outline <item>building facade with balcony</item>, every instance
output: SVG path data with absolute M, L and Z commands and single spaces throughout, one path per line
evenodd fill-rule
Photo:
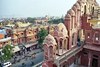
M 6 30 L 4 29 L 0 29 L 0 50 L 3 46 L 7 45 L 11 45 L 11 37 L 8 37 L 6 33 Z
M 21 22 L 18 22 L 14 23 L 10 23 L 4 27 L 2 28 L 6 29 L 6 31 L 7 37 L 11 37 L 11 41 L 12 45 L 17 46 L 23 45 L 24 46 L 27 48 L 29 48 L 33 46 L 33 49 L 38 48 L 38 44 L 37 46 L 38 42 L 37 43 L 38 38 L 37 36 L 38 32 L 42 29 L 41 28 L 47 29 L 45 30 L 50 30 L 48 32 L 49 34 L 49 32 L 53 34 L 53 31 L 52 30 L 54 29 L 55 25 L 48 25 L 34 24 L 30 23 L 26 22 L 28 23 Z
M 22 45 L 26 47 L 27 48 L 30 48 L 32 46 L 35 48 L 33 49 L 37 48 L 37 34 L 39 30 L 38 26 L 34 26 L 36 25 L 29 23 L 17 22 L 13 24 L 9 24 L 4 27 L 6 29 L 7 35 L 8 36 L 12 37 L 11 38 L 11 41 L 14 46 L 17 46 Z M 28 44 L 28 47 L 27 46 Z
M 97 16 L 95 15 L 94 17 L 94 14 L 92 18 L 91 16 L 91 20 L 88 15 L 83 15 L 82 18 L 82 28 L 84 33 L 83 33 L 85 36 L 85 44 L 83 48 L 82 59 L 81 63 L 84 65 L 91 67 L 99 67 L 100 65 L 100 20 L 99 19 L 100 17 L 97 17 L 99 16 L 99 9 L 95 10 L 98 11 L 97 14 Z M 85 22 L 83 21 L 86 20 Z M 87 62 L 84 62 L 85 61 Z

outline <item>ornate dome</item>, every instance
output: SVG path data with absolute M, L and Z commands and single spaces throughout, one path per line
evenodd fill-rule
M 64 17 L 67 18 L 71 18 L 71 15 L 67 13 L 68 14 Z
M 72 8 L 76 13 L 77 9 L 76 6 L 73 6 Z
M 80 9 L 80 4 L 77 2 L 75 5 L 77 9 Z
M 43 44 L 47 44 L 48 46 L 52 46 L 57 44 L 53 36 L 49 34 L 48 33 L 48 37 L 47 35 L 43 43 Z
M 60 33 L 61 31 L 64 37 L 68 37 L 68 32 L 64 24 L 63 23 L 59 23 L 58 26 Z
M 67 12 L 69 13 L 73 16 L 75 16 L 75 13 L 73 9 L 71 9 Z

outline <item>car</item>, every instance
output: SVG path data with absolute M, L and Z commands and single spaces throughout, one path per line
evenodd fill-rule
M 13 64 L 10 62 L 7 62 L 3 63 L 2 67 L 9 67 Z
M 2 63 L 0 63 L 0 67 L 2 67 Z

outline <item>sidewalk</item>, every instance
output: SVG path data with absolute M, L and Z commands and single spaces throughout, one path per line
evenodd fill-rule
M 21 60 L 12 65 L 12 67 L 22 67 L 22 64 L 25 63 L 26 67 L 29 66 L 27 67 L 32 67 L 31 64 L 32 66 L 32 61 L 34 65 L 42 61 L 43 59 L 43 51 L 42 53 L 40 49 L 36 49 L 38 50 L 34 50 L 30 52 L 25 54 L 24 56 L 19 56 L 16 58 Z M 35 53 L 36 53 L 33 58 L 32 55 Z

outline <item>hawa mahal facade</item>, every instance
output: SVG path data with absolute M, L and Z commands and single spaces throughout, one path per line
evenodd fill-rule
M 53 34 L 50 34 L 47 36 L 46 37 L 43 44 L 44 44 L 44 59 L 45 59 L 42 65 L 42 67 L 74 67 L 74 64 L 78 65 L 82 65 L 88 67 L 100 67 L 100 8 L 96 0 L 77 0 L 77 1 L 67 13 L 65 16 L 64 24 L 62 23 L 61 23 L 56 26 L 55 26 Z
M 44 60 L 42 64 L 42 67 L 70 67 L 74 65 L 74 64 L 81 65 L 88 67 L 100 67 L 100 8 L 96 0 L 77 0 L 77 1 L 67 13 L 65 16 L 64 20 L 64 24 L 62 23 L 60 23 L 56 25 L 39 25 L 35 25 L 28 23 L 22 23 L 20 22 L 13 24 L 10 23 L 3 28 L 6 29 L 6 33 L 4 34 L 0 34 L 0 48 L 8 44 L 13 44 L 14 46 L 22 44 L 25 45 L 26 43 L 26 47 L 31 47 L 37 40 L 38 39 L 37 36 L 38 31 L 42 28 L 44 28 L 47 30 L 48 30 L 49 35 L 47 36 L 46 37 L 43 44 L 44 44 Z M 35 46 L 37 46 L 36 43 Z

